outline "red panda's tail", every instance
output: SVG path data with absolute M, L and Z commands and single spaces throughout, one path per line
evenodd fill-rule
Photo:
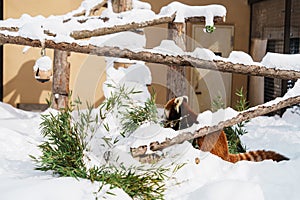
M 284 160 L 288 160 L 290 159 L 280 154 L 273 151 L 258 150 L 256 151 L 252 151 L 244 153 L 236 154 L 229 154 L 228 162 L 229 161 L 234 163 L 243 160 L 245 160 L 257 162 L 270 159 L 274 161 L 279 162 Z

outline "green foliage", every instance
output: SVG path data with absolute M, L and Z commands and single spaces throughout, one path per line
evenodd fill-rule
M 51 170 L 56 174 L 63 176 L 80 177 L 85 176 L 86 169 L 83 162 L 83 152 L 85 148 L 85 144 L 79 136 L 78 131 L 72 124 L 72 118 L 71 114 L 73 110 L 72 106 L 68 106 L 57 115 L 50 114 L 48 115 L 42 115 L 41 131 L 42 135 L 48 139 L 42 143 L 39 147 L 43 153 L 39 158 L 31 157 L 38 163 L 37 170 L 47 171 Z
M 144 103 L 144 106 L 132 106 L 125 110 L 127 111 L 122 113 L 121 123 L 124 133 L 130 133 L 134 131 L 141 125 L 146 122 L 153 122 L 157 123 L 158 121 L 157 108 L 155 102 L 155 95 L 152 95 L 150 99 L 146 99 L 148 100 Z
M 219 95 L 215 98 L 217 99 L 213 99 L 212 106 L 212 108 L 211 106 L 213 112 L 214 112 L 220 109 L 224 109 L 225 107 L 225 105 L 221 95 Z
M 249 108 L 249 105 L 247 101 L 245 96 L 247 95 L 245 94 L 244 94 L 243 90 L 243 86 L 240 90 L 237 90 L 235 94 L 239 97 L 239 99 L 236 104 L 236 107 L 237 111 L 243 111 Z
M 246 122 L 241 122 L 234 126 L 225 128 L 224 130 L 226 134 L 228 142 L 229 152 L 234 154 L 237 153 L 242 153 L 246 152 L 246 147 L 243 145 L 242 144 L 240 138 L 238 137 L 247 133 L 247 131 L 244 127 Z M 238 89 L 236 93 L 235 93 L 239 98 L 237 101 L 236 105 L 236 109 L 240 112 L 245 110 L 249 107 L 242 87 L 239 91 Z
M 245 147 L 243 146 L 239 137 L 240 134 L 239 133 L 240 130 L 244 130 L 246 132 L 242 127 L 238 126 L 236 127 L 228 127 L 224 128 L 224 131 L 226 135 L 228 142 L 228 144 L 229 152 L 233 154 L 246 152 Z
M 122 189 L 130 196 L 135 199 L 163 199 L 163 195 L 165 188 L 164 181 L 166 177 L 166 173 L 169 169 L 161 167 L 126 167 L 121 164 L 118 166 L 108 164 L 100 166 L 94 166 L 88 169 L 85 165 L 84 160 L 84 152 L 88 150 L 89 143 L 100 126 L 103 125 L 109 132 L 109 125 L 101 123 L 109 113 L 115 112 L 123 118 L 134 119 L 133 123 L 125 122 L 132 127 L 126 131 L 132 131 L 143 122 L 148 120 L 157 119 L 155 100 L 154 96 L 146 102 L 144 106 L 131 108 L 129 106 L 132 102 L 130 95 L 139 93 L 135 91 L 126 89 L 124 86 L 117 88 L 117 92 L 112 94 L 110 98 L 100 105 L 100 110 L 99 114 L 95 114 L 91 105 L 88 105 L 88 109 L 84 112 L 79 110 L 79 106 L 82 102 L 78 99 L 56 114 L 42 115 L 41 132 L 45 140 L 39 147 L 43 155 L 37 158 L 32 156 L 30 157 L 35 161 L 37 170 L 46 171 L 50 171 L 60 176 L 89 179 L 93 182 L 98 181 L 102 182 L 102 186 L 107 183 L 113 188 L 117 187 Z M 107 148 L 111 148 L 118 142 L 112 140 L 112 138 L 104 136 L 103 139 L 109 147 Z M 125 111 L 129 111 L 128 115 Z M 99 191 L 102 191 L 100 186 Z
M 121 110 L 129 106 L 130 105 L 134 104 L 134 103 L 131 96 L 132 95 L 141 93 L 141 91 L 137 91 L 133 88 L 130 89 L 125 87 L 125 85 L 121 85 L 115 86 L 111 84 L 107 84 L 107 86 L 115 90 L 115 92 L 111 93 L 109 98 L 106 98 L 104 102 L 100 105 L 100 117 L 101 119 L 105 119 L 108 113 L 118 112 L 116 113 L 119 114 L 120 114 Z
M 141 125 L 147 122 L 158 122 L 157 109 L 155 102 L 155 93 L 142 105 L 137 105 L 137 103 L 132 99 L 132 95 L 141 93 L 141 91 L 137 91 L 133 88 L 129 89 L 124 86 L 118 86 L 108 85 L 108 87 L 114 88 L 116 92 L 112 93 L 109 98 L 106 99 L 100 107 L 100 116 L 103 120 L 106 117 L 107 113 L 115 112 L 115 113 L 119 118 L 122 130 L 120 135 L 125 136 L 126 133 L 130 133 L 134 131 Z M 108 126 L 105 126 L 106 130 L 110 130 Z
M 137 199 L 163 199 L 163 193 L 165 189 L 165 185 L 161 183 L 167 178 L 166 173 L 169 169 L 161 167 L 157 167 L 149 168 L 145 169 L 141 167 L 131 167 L 127 168 L 123 166 L 118 167 L 110 166 L 95 167 L 89 171 L 89 179 L 95 181 L 99 181 L 121 188 L 131 197 Z
M 246 151 L 246 147 L 242 145 L 241 141 L 239 137 L 239 136 L 243 135 L 247 133 L 247 130 L 243 127 L 245 126 L 245 122 L 241 122 L 234 126 L 224 128 L 224 131 L 226 135 L 228 142 L 228 144 L 229 152 L 233 154 L 240 153 L 242 153 Z M 240 90 L 239 90 L 235 93 L 239 98 L 236 104 L 236 109 L 241 112 L 242 111 L 248 109 L 248 103 L 244 94 L 243 89 L 242 87 Z M 213 111 L 217 111 L 218 109 L 225 108 L 223 101 L 221 96 L 218 96 L 214 101 L 213 99 L 212 108 Z

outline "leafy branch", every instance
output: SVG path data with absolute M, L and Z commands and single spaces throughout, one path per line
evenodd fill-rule
M 165 188 L 164 181 L 169 170 L 168 168 L 152 166 L 126 167 L 121 163 L 114 165 L 108 163 L 98 166 L 94 165 L 88 168 L 85 162 L 85 152 L 88 151 L 89 143 L 98 132 L 97 131 L 102 124 L 109 131 L 109 124 L 104 124 L 104 121 L 109 114 L 114 113 L 118 115 L 123 115 L 122 120 L 124 117 L 133 118 L 139 115 L 126 114 L 126 111 L 135 112 L 138 107 L 139 112 L 143 117 L 131 123 L 137 123 L 137 126 L 128 122 L 126 122 L 135 128 L 142 123 L 156 118 L 155 96 L 145 102 L 144 106 L 134 106 L 133 109 L 129 106 L 134 102 L 131 95 L 139 93 L 132 89 L 128 89 L 123 86 L 115 87 L 116 92 L 112 93 L 110 98 L 101 104 L 99 114 L 95 114 L 93 107 L 89 103 L 87 111 L 80 111 L 79 106 L 82 102 L 78 99 L 68 105 L 56 114 L 52 114 L 42 115 L 41 132 L 45 140 L 38 146 L 42 153 L 39 157 L 29 156 L 35 161 L 37 170 L 46 171 L 51 171 L 59 176 L 89 179 L 93 182 L 98 181 L 102 183 L 99 189 L 99 192 L 105 183 L 112 188 L 121 188 L 131 197 L 137 199 L 163 199 L 163 195 Z M 106 142 L 108 148 L 113 148 L 117 141 L 105 135 L 102 139 Z M 151 112 L 151 117 L 145 117 L 145 116 Z M 134 128 L 129 129 L 125 131 L 133 131 Z

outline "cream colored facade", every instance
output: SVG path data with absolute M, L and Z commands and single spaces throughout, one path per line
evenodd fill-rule
M 46 103 L 46 98 L 48 98 L 51 93 L 52 82 L 42 83 L 35 80 L 33 73 L 33 66 L 35 62 L 41 55 L 41 49 L 37 48 L 31 48 L 25 53 L 23 53 L 24 46 L 14 45 L 5 45 L 4 48 L 4 96 L 3 101 L 14 106 L 18 103 Z M 82 54 L 72 53 L 68 60 L 71 64 L 71 68 L 70 87 L 73 93 L 73 97 L 80 96 L 83 101 L 98 102 L 103 98 L 103 94 L 101 84 L 105 78 L 105 63 L 103 57 L 89 56 Z M 81 0 L 53 0 L 49 1 L 31 0 L 4 0 L 4 19 L 11 18 L 20 18 L 25 13 L 33 16 L 42 15 L 46 17 L 52 15 L 61 15 L 71 11 L 79 7 Z M 53 57 L 53 50 L 46 49 L 46 55 Z
M 40 49 L 36 48 L 29 49 L 26 53 L 22 53 L 24 46 L 10 45 L 4 45 L 4 101 L 15 106 L 18 103 L 45 103 L 45 99 L 50 96 L 51 90 L 52 82 L 44 83 L 37 82 L 34 78 L 32 68 L 36 59 L 40 57 Z M 102 57 L 82 55 L 83 54 L 72 53 L 69 59 L 71 63 L 71 75 L 70 86 L 74 96 L 80 96 L 81 99 L 98 103 L 103 99 L 102 84 L 105 79 L 105 62 Z M 181 0 L 182 3 L 193 5 L 222 4 L 227 8 L 227 15 L 225 24 L 234 26 L 234 44 L 233 49 L 248 52 L 249 46 L 250 22 L 250 8 L 246 0 L 238 0 L 233 2 L 232 0 L 205 0 L 200 2 L 197 0 Z M 45 16 L 63 14 L 75 9 L 80 5 L 81 0 L 65 0 L 61 1 L 57 0 L 46 1 L 30 0 L 4 0 L 4 18 L 19 18 L 23 13 L 27 13 L 32 16 L 41 15 Z M 158 95 L 158 103 L 161 104 L 165 103 L 165 89 L 160 84 L 164 84 L 166 77 L 164 76 L 166 69 L 162 69 L 158 72 L 159 67 L 151 65 L 152 77 L 157 84 L 153 84 Z M 234 92 L 242 87 L 247 89 L 247 77 L 234 74 L 232 80 L 232 102 L 236 102 Z M 147 46 L 152 47 L 158 45 L 161 39 L 165 38 L 167 34 L 147 38 Z M 151 4 L 154 11 L 158 12 L 161 7 L 171 2 L 171 0 L 157 1 L 146 0 Z M 187 34 L 191 37 L 192 29 L 192 24 L 187 25 Z M 146 34 L 155 34 L 156 29 L 147 29 Z M 47 50 L 47 55 L 52 56 L 53 50 Z M 166 30 L 166 26 L 159 26 Z

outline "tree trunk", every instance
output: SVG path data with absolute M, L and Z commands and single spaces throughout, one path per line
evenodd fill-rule
M 132 0 L 112 0 L 112 4 L 113 12 L 118 13 L 130 10 L 132 9 Z
M 186 71 L 185 67 L 180 67 L 170 65 L 167 71 L 167 101 L 172 98 L 180 96 L 185 95 L 187 94 L 186 75 Z M 176 45 L 180 47 L 183 51 L 186 51 L 185 38 L 185 24 L 183 23 L 169 23 L 168 25 L 169 33 L 168 38 L 171 40 L 175 41 Z
M 66 51 L 56 50 L 58 49 L 54 50 L 53 73 L 53 79 L 52 96 L 53 94 L 52 103 L 52 108 L 59 110 L 59 109 L 64 108 L 68 105 L 69 99 L 69 89 L 70 69 L 70 64 L 67 59 L 70 54 L 70 53 Z

